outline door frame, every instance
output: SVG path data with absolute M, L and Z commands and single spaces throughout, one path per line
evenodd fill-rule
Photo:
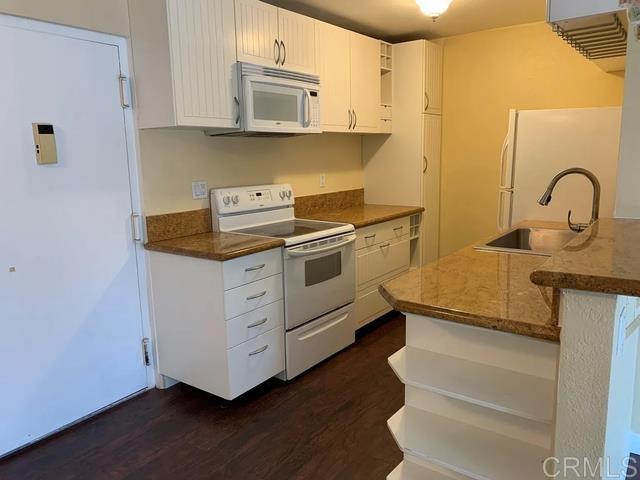
M 156 387 L 155 358 L 154 354 L 155 336 L 151 321 L 151 299 L 148 274 L 144 244 L 146 233 L 143 220 L 144 216 L 144 207 L 142 193 L 142 171 L 139 153 L 139 139 L 136 125 L 135 110 L 135 104 L 132 100 L 132 108 L 122 108 L 124 121 L 132 214 L 139 214 L 137 227 L 141 235 L 142 240 L 134 241 L 136 260 L 138 272 L 138 284 L 141 314 L 141 328 L 142 338 L 150 338 L 150 350 L 151 365 L 145 367 L 147 380 L 146 390 Z M 0 26 L 56 35 L 79 40 L 115 46 L 118 50 L 121 74 L 128 79 L 129 98 L 133 99 L 133 90 L 131 81 L 133 68 L 131 61 L 130 42 L 127 38 L 115 35 L 91 31 L 76 27 L 72 27 L 0 13 Z M 107 406 L 89 415 L 100 413 L 111 406 Z

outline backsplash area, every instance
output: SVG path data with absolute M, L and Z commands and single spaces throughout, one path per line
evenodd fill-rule
M 209 207 L 200 209 L 180 212 L 146 216 L 147 242 L 154 242 L 204 233 L 211 231 L 211 212 Z M 321 211 L 334 211 L 356 206 L 364 206 L 364 188 L 344 191 L 296 197 L 295 212 L 296 217 L 301 218 Z
M 154 215 L 203 209 L 209 206 L 208 200 L 192 200 L 191 181 L 206 181 L 210 188 L 245 185 L 280 183 L 291 183 L 296 197 L 340 191 L 359 189 L 364 185 L 361 158 L 361 137 L 357 135 L 341 134 L 325 134 L 286 138 L 249 138 L 207 137 L 200 131 L 184 130 L 154 129 L 139 131 L 145 211 L 147 215 Z M 320 174 L 325 174 L 326 186 L 320 187 Z

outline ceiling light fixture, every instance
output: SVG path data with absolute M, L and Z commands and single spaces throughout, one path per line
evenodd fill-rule
M 449 7 L 453 0 L 416 0 L 416 2 L 425 16 L 430 16 L 433 20 L 435 22 L 439 16 L 443 14 Z

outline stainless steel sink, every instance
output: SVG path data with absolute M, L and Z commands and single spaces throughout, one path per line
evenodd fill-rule
M 479 250 L 503 252 L 508 253 L 515 253 L 550 256 L 555 252 L 560 250 L 578 234 L 569 230 L 564 230 L 541 228 L 517 228 L 495 237 L 484 244 L 474 247 Z

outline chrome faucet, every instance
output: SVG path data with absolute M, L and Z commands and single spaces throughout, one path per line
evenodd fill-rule
M 600 184 L 596 176 L 591 172 L 583 168 L 570 168 L 559 173 L 552 179 L 547 189 L 538 201 L 539 205 L 546 206 L 551 202 L 553 191 L 558 181 L 568 175 L 575 174 L 583 175 L 591 181 L 593 188 L 592 213 L 590 221 L 588 224 L 582 223 L 573 223 L 571 220 L 571 209 L 568 213 L 568 225 L 571 230 L 577 232 L 582 232 L 596 221 L 599 217 L 600 195 L 601 189 Z

